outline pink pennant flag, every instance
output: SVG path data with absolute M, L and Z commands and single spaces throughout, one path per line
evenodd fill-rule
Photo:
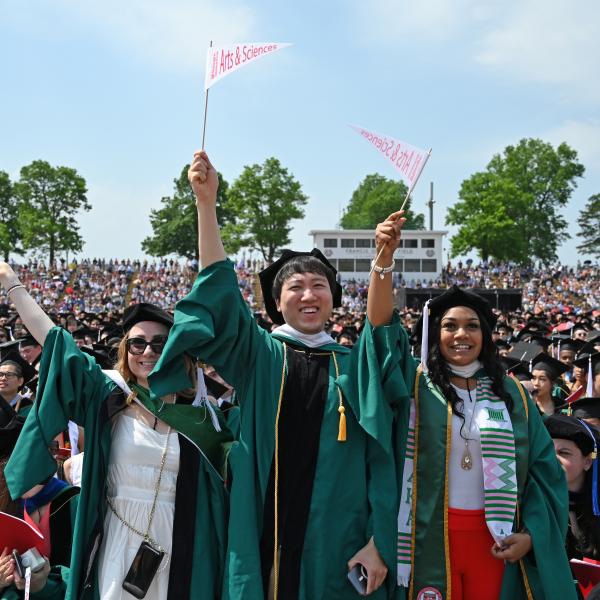
M 290 43 L 268 42 L 245 43 L 233 44 L 222 46 L 212 46 L 208 49 L 207 56 L 205 80 L 205 90 L 207 90 L 218 81 L 233 72 L 267 55 L 275 52 L 291 45 Z
M 399 172 L 402 179 L 408 186 L 410 191 L 413 188 L 429 156 L 430 151 L 426 151 L 391 137 L 373 132 L 354 125 L 349 125 L 376 149 L 380 152 L 385 159 L 390 162 L 395 169 Z

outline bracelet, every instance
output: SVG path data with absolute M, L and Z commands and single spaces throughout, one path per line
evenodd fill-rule
M 392 272 L 394 268 L 395 264 L 395 260 L 393 259 L 392 258 L 392 263 L 387 267 L 380 267 L 375 264 L 375 260 L 371 260 L 371 268 L 378 273 L 379 273 L 379 278 L 383 280 L 385 276 L 385 274 Z
M 19 283 L 17 283 L 8 288 L 6 292 L 7 298 L 10 294 L 10 293 L 16 289 L 21 288 L 25 289 L 25 287 L 23 284 Z

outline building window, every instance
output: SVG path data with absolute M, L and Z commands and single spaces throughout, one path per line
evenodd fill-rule
M 354 259 L 339 259 L 338 264 L 338 271 L 343 272 L 354 272 Z
M 405 269 L 404 267 L 404 272 L 408 273 L 409 272 L 420 272 L 420 266 L 421 268 L 420 262 L 422 262 L 418 259 L 405 259 L 404 261 Z
M 338 263 L 337 259 L 328 258 L 329 263 L 333 266 L 333 268 L 337 270 L 338 269 L 337 264 Z
M 422 239 L 421 242 L 421 248 L 435 248 L 435 239 Z
M 341 241 L 341 247 L 344 248 L 354 248 L 355 246 L 355 240 L 351 238 L 342 238 Z
M 422 262 L 422 272 L 437 272 L 437 261 L 434 259 L 422 259 L 421 264 Z
M 336 238 L 324 238 L 323 243 L 324 241 L 324 248 L 337 248 L 338 246 L 338 239 Z
M 394 272 L 402 273 L 404 269 L 404 261 L 405 260 L 396 258 L 394 268 Z
M 418 248 L 418 240 L 416 239 L 404 239 L 404 242 L 403 247 L 406 248 Z
M 356 239 L 356 248 L 370 248 L 371 246 L 371 239 Z
M 356 261 L 355 268 L 356 272 L 369 272 L 371 267 L 370 260 L 368 259 L 356 259 Z

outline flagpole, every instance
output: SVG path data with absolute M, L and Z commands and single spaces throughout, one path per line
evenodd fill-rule
M 416 185 L 427 162 L 431 154 L 432 149 L 430 148 L 425 158 L 415 179 L 408 190 L 404 200 L 399 211 L 403 210 L 410 196 Z M 373 262 L 369 275 L 370 277 L 373 272 L 375 267 L 385 247 L 385 244 L 380 250 L 377 255 Z M 399 218 L 400 217 L 395 217 L 394 222 Z
M 205 89 L 205 98 L 204 117 L 203 121 L 202 140 L 202 150 L 204 150 L 205 146 L 205 138 L 207 118 L 208 97 L 210 88 Z M 210 43 L 209 48 L 212 48 L 213 43 L 211 39 Z

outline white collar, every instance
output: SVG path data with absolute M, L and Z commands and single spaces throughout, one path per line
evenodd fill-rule
M 295 329 L 286 323 L 276 328 L 273 333 L 284 335 L 290 337 L 299 341 L 311 348 L 315 348 L 330 344 L 335 343 L 334 339 L 324 331 L 322 331 L 316 334 L 309 334 L 303 333 Z
M 482 363 L 478 360 L 476 360 L 471 363 L 462 367 L 458 366 L 449 365 L 450 370 L 452 374 L 460 377 L 467 378 L 473 377 L 477 371 L 479 371 L 482 367 Z

